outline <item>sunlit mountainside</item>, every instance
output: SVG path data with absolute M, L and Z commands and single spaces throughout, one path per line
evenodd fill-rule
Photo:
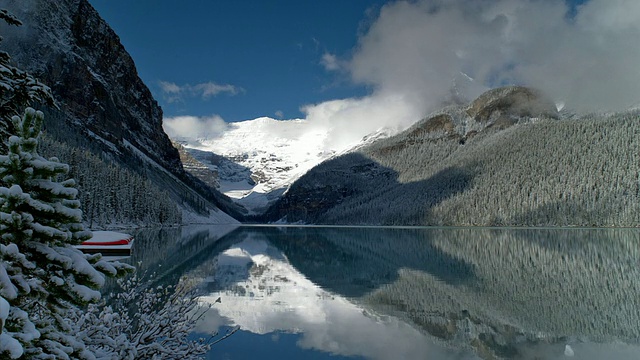
M 331 145 L 329 128 L 315 125 L 307 120 L 277 120 L 269 118 L 258 119 L 232 123 L 220 134 L 193 139 L 177 137 L 173 138 L 182 145 L 189 154 L 217 175 L 219 190 L 245 207 L 253 213 L 260 215 L 271 205 L 278 200 L 293 182 L 312 168 L 328 158 L 349 150 L 342 146 Z M 354 142 L 347 143 L 346 147 L 354 148 L 371 142 L 387 135 L 387 129 L 382 129 L 376 133 Z

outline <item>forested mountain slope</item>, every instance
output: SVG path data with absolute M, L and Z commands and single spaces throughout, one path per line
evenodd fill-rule
M 445 225 L 640 226 L 638 207 L 640 160 L 640 111 L 635 111 L 606 115 L 592 115 L 562 119 L 553 105 L 534 91 L 519 86 L 490 90 L 467 107 L 449 107 L 421 121 L 405 132 L 319 165 L 297 181 L 283 198 L 268 211 L 268 221 L 277 221 L 335 224 Z
M 84 221 L 93 229 L 136 225 L 141 226 L 155 226 L 181 224 L 182 220 L 182 213 L 168 195 L 167 191 L 162 190 L 150 181 L 136 173 L 118 165 L 104 161 L 89 151 L 66 145 L 44 136 L 39 141 L 39 152 L 46 157 L 54 156 L 66 163 L 74 164 L 70 169 L 70 177 L 77 180 L 79 193 L 78 198 L 82 205 Z
M 24 25 L 19 27 L 0 26 L 4 38 L 2 49 L 8 52 L 17 66 L 30 72 L 51 88 L 59 109 L 38 107 L 45 112 L 45 130 L 50 137 L 71 146 L 90 150 L 104 159 L 137 173 L 168 192 L 174 203 L 188 212 L 195 212 L 207 216 L 211 213 L 220 220 L 235 222 L 218 208 L 239 217 L 243 209 L 183 170 L 179 155 L 162 129 L 162 111 L 146 86 L 138 76 L 134 62 L 122 45 L 119 38 L 86 0 L 64 0 L 56 1 L 34 0 L 8 0 L 1 5 L 22 20 Z

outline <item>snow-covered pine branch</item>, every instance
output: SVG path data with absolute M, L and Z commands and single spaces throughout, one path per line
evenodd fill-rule
M 55 107 L 55 103 L 49 87 L 41 83 L 33 76 L 27 72 L 15 67 L 11 63 L 11 59 L 8 53 L 0 50 L 0 131 L 6 132 L 11 130 L 3 127 L 10 124 L 3 123 L 5 120 L 14 115 L 18 115 L 24 107 L 34 102 L 39 102 Z M 22 25 L 19 19 L 5 9 L 0 9 L 0 19 L 9 25 L 18 26 Z
M 131 265 L 104 262 L 99 255 L 86 255 L 71 246 L 91 237 L 81 223 L 82 217 L 74 181 L 65 178 L 70 168 L 56 159 L 46 159 L 38 154 L 37 145 L 44 118 L 43 114 L 28 107 L 22 117 L 12 117 L 15 134 L 10 137 L 8 143 L 8 153 L 0 156 L 0 245 L 0 295 L 7 304 L 1 304 L 4 312 L 8 307 L 7 316 L 3 318 L 4 327 L 0 344 L 0 357 L 34 359 L 95 359 L 81 340 L 76 337 L 74 325 L 69 318 L 70 314 L 89 303 L 100 301 L 101 295 L 98 290 L 103 286 L 106 277 L 121 275 L 132 270 Z
M 145 287 L 137 274 L 132 278 L 119 280 L 120 289 L 108 303 L 104 301 L 99 305 L 91 304 L 86 312 L 76 311 L 74 318 L 78 336 L 96 356 L 97 359 L 111 360 L 122 359 L 172 359 L 189 360 L 202 359 L 211 347 L 213 339 L 189 339 L 189 335 L 193 330 L 197 322 L 209 308 L 199 308 L 197 303 L 194 286 L 184 279 L 176 286 L 164 286 Z

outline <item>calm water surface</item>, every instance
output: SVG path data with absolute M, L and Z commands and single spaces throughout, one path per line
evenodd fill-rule
M 209 359 L 483 359 L 640 359 L 640 231 L 636 229 L 503 229 L 473 228 L 393 228 L 213 226 L 163 230 L 146 230 L 136 234 L 133 262 L 142 270 L 156 274 L 155 281 L 173 285 L 182 279 L 196 280 L 201 305 L 214 304 L 196 330 L 194 337 L 206 336 L 240 326 L 239 332 L 212 347 Z

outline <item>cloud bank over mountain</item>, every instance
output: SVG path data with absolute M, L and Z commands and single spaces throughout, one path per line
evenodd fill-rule
M 228 129 L 228 125 L 220 116 L 215 115 L 208 117 L 184 116 L 179 116 L 171 118 L 165 118 L 163 126 L 166 133 L 174 140 L 190 140 L 215 138 L 219 136 Z
M 633 0 L 591 0 L 573 9 L 561 0 L 425 0 L 392 2 L 382 7 L 379 14 L 360 34 L 357 47 L 348 55 L 324 53 L 318 62 L 329 72 L 340 72 L 354 82 L 371 87 L 370 95 L 360 98 L 339 99 L 301 107 L 311 127 L 326 127 L 328 134 L 326 148 L 338 151 L 358 142 L 362 137 L 381 128 L 404 129 L 451 99 L 453 93 L 469 101 L 488 88 L 514 84 L 537 87 L 558 103 L 581 112 L 621 110 L 640 103 L 640 15 L 640 2 Z M 178 118 L 165 119 L 165 128 L 172 137 L 178 128 L 181 134 L 199 134 L 210 119 Z
M 426 0 L 413 2 L 394 2 L 383 7 L 378 18 L 360 39 L 359 44 L 348 65 L 348 69 L 354 81 L 371 85 L 377 93 L 403 94 L 422 104 L 422 108 L 426 111 L 445 99 L 452 80 L 461 72 L 473 78 L 478 83 L 490 87 L 512 84 L 532 86 L 542 90 L 558 102 L 563 101 L 570 107 L 583 111 L 613 110 L 628 107 L 640 101 L 640 68 L 636 67 L 640 60 L 640 2 L 632 0 L 591 0 L 572 10 L 561 0 Z

